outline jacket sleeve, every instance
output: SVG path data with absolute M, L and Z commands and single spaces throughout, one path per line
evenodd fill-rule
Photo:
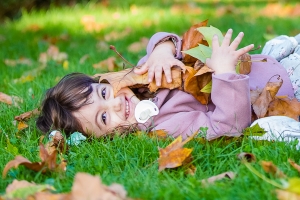
M 182 58 L 181 49 L 182 43 L 181 39 L 178 35 L 170 33 L 164 32 L 159 32 L 155 34 L 150 38 L 150 39 L 146 49 L 146 53 L 147 53 L 144 57 L 140 59 L 137 65 L 138 66 L 144 64 L 148 59 L 153 50 L 158 43 L 165 38 L 170 37 L 174 38 L 176 42 L 176 57 L 174 58 L 180 59 Z
M 200 127 L 207 127 L 206 139 L 211 140 L 223 136 L 240 136 L 242 130 L 250 125 L 251 121 L 251 107 L 250 100 L 249 77 L 246 75 L 241 75 L 226 73 L 228 74 L 213 75 L 213 82 L 211 96 L 213 104 L 206 106 L 199 103 L 197 111 L 194 107 L 189 109 L 188 106 L 191 107 L 192 101 L 188 102 L 183 101 L 179 104 L 168 106 L 173 107 L 174 112 L 169 115 L 167 113 L 160 121 L 155 128 L 156 130 L 165 129 L 172 136 L 177 137 L 180 135 L 185 138 L 199 130 Z M 182 106 L 182 108 L 178 107 Z

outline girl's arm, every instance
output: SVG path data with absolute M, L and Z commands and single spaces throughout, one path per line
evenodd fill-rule
M 174 34 L 163 32 L 159 32 L 152 36 L 148 44 L 147 49 L 147 55 L 142 58 L 138 63 L 139 68 L 135 68 L 134 72 L 138 74 L 143 74 L 148 72 L 148 81 L 151 83 L 154 77 L 157 85 L 157 86 L 161 86 L 161 81 L 162 73 L 165 73 L 167 82 L 172 82 L 171 71 L 172 66 L 178 66 L 182 68 L 185 66 L 179 59 L 183 58 L 180 50 L 181 48 L 181 38 Z

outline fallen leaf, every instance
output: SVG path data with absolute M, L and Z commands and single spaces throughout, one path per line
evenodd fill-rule
M 182 137 L 180 136 L 165 148 L 159 148 L 159 156 L 158 160 L 159 166 L 159 171 L 161 171 L 165 169 L 166 168 L 174 168 L 182 165 L 186 159 L 190 159 L 190 155 L 192 151 L 192 149 L 184 148 L 183 147 L 186 143 L 193 139 L 198 133 L 198 131 L 192 135 L 182 142 Z
M 34 80 L 38 75 L 40 75 L 41 72 L 46 69 L 46 65 L 42 65 L 42 66 L 35 68 L 29 71 L 24 72 L 20 78 L 16 79 L 13 80 L 14 83 L 21 83 L 30 82 Z
M 164 130 L 154 130 L 156 131 L 151 131 L 147 134 L 150 138 L 165 139 L 169 137 L 168 133 Z
M 262 92 L 252 105 L 254 111 L 258 118 L 261 118 L 266 116 L 268 109 L 269 105 L 274 98 L 281 86 L 283 82 L 279 75 L 277 79 L 280 81 L 274 82 L 273 82 L 268 81 Z
M 22 65 L 28 65 L 28 66 L 32 65 L 32 61 L 31 60 L 27 58 L 22 57 L 19 59 L 15 60 L 9 59 L 5 59 L 4 62 L 7 66 L 14 67 L 19 64 Z
M 110 57 L 98 63 L 94 64 L 93 63 L 93 67 L 96 69 L 100 69 L 102 70 L 104 69 L 108 69 L 108 71 L 112 72 L 118 69 L 117 63 L 116 62 L 116 58 L 114 57 Z
M 240 160 L 244 160 L 248 162 L 256 162 L 256 158 L 254 154 L 250 153 L 242 152 L 243 153 L 239 153 L 237 156 L 238 159 Z
M 88 15 L 82 17 L 80 23 L 84 26 L 84 30 L 88 32 L 98 32 L 105 27 L 104 24 L 100 23 L 97 23 L 94 16 Z
M 23 101 L 20 97 L 14 96 L 10 96 L 4 93 L 0 92 L 0 102 L 7 103 L 5 104 L 11 105 L 18 106 L 18 103 L 22 103 Z
M 234 179 L 236 175 L 237 174 L 231 171 L 227 171 L 229 172 L 225 172 L 215 176 L 213 176 L 207 179 L 203 180 L 201 180 L 201 183 L 205 185 L 211 184 L 215 182 L 226 178 L 230 179 Z
M 42 162 L 35 162 L 33 163 L 26 158 L 20 155 L 16 156 L 14 160 L 9 161 L 4 168 L 3 172 L 2 173 L 2 177 L 5 178 L 7 174 L 7 173 L 12 167 L 16 168 L 20 165 L 24 165 L 27 168 L 37 172 L 42 171 L 43 173 L 47 171 L 47 170 L 54 171 L 62 171 L 65 169 L 60 169 L 56 162 L 57 151 L 55 151 L 51 154 L 49 155 L 43 144 L 40 144 L 40 153 L 39 151 L 40 158 Z
M 33 196 L 37 193 L 43 191 L 50 191 L 55 189 L 50 185 L 44 184 L 40 185 L 34 184 L 36 183 L 31 183 L 25 180 L 13 180 L 13 182 L 7 186 L 6 190 L 6 194 L 3 196 L 1 196 L 5 199 L 30 199 L 27 197 L 32 196 Z
M 8 137 L 9 136 L 6 136 L 7 142 L 6 150 L 12 154 L 15 155 L 13 156 L 20 154 L 18 152 L 18 148 L 10 143 L 10 141 Z
M 299 165 L 292 160 L 290 159 L 288 159 L 288 161 L 294 169 L 296 169 L 300 174 L 300 165 Z
M 243 135 L 248 136 L 262 136 L 267 132 L 264 129 L 259 126 L 259 124 L 255 124 L 254 126 L 245 128 L 243 131 Z
M 142 38 L 137 42 L 135 42 L 129 45 L 127 49 L 130 52 L 136 53 L 141 51 L 145 49 L 146 49 L 147 45 L 149 41 L 149 39 L 144 37 Z
M 286 116 L 294 119 L 297 121 L 299 121 L 300 109 L 300 102 L 295 98 L 289 99 L 291 98 L 285 97 L 275 97 L 270 103 L 268 106 L 267 115 L 268 116 Z
M 116 200 L 127 199 L 126 194 L 127 196 L 127 193 L 123 187 L 122 185 L 116 184 L 109 186 L 102 184 L 100 177 L 91 175 L 86 173 L 77 173 L 75 176 L 74 181 L 71 192 L 72 200 L 82 200 L 84 199 L 95 200 L 99 199 L 104 200 Z
M 28 120 L 30 118 L 34 115 L 38 115 L 40 112 L 37 108 L 36 109 L 26 112 L 18 116 L 14 116 L 16 117 L 14 119 L 18 121 Z
M 205 20 L 205 21 L 198 23 L 192 26 L 183 34 L 182 41 L 182 51 L 186 51 L 195 47 L 199 45 L 199 44 L 203 44 L 207 46 L 208 46 L 208 43 L 204 40 L 204 36 L 198 31 L 197 32 L 197 28 L 204 26 L 207 26 L 208 20 Z M 183 52 L 183 56 L 182 60 L 184 64 L 188 66 L 192 66 L 197 60 L 197 59 Z
M 275 190 L 276 194 L 278 200 L 300 200 L 300 195 L 296 194 L 292 192 L 287 191 L 285 190 L 277 189 Z
M 263 168 L 265 172 L 269 173 L 279 178 L 286 178 L 286 176 L 282 171 L 278 169 L 276 165 L 272 164 L 274 163 L 270 161 L 261 161 L 260 163 Z
M 65 153 L 67 149 L 66 142 L 64 137 L 61 133 L 60 131 L 56 131 L 54 135 L 55 136 L 50 137 L 49 142 L 48 141 L 45 145 L 45 148 L 48 154 L 50 155 L 55 151 L 57 150 L 60 153 Z
M 17 127 L 18 131 L 20 131 L 28 127 L 28 125 L 23 121 L 21 121 L 19 122 Z
M 86 54 L 80 58 L 79 63 L 82 64 L 90 57 L 89 54 Z

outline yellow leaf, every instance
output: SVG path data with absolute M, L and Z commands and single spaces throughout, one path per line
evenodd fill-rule
M 63 68 L 64 70 L 68 70 L 69 68 L 69 63 L 66 59 L 64 62 L 63 60 Z

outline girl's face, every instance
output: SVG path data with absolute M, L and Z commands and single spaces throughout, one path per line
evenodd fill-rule
M 140 101 L 128 87 L 121 89 L 116 95 L 116 97 L 114 97 L 113 87 L 109 84 L 103 84 L 93 83 L 92 86 L 93 90 L 89 100 L 90 104 L 88 104 L 80 108 L 78 111 L 74 112 L 75 117 L 80 121 L 84 130 L 89 134 L 94 135 L 97 137 L 104 135 L 107 132 L 118 126 L 123 125 L 128 125 L 132 124 L 137 123 L 134 114 L 135 108 L 138 102 Z

